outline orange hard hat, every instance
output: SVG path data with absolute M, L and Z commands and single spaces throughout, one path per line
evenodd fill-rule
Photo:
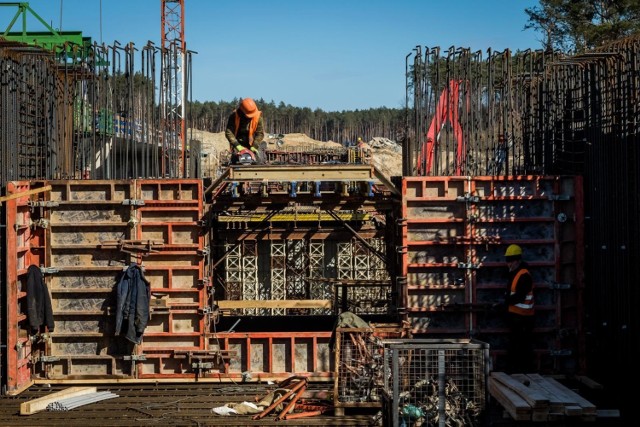
M 241 102 L 239 107 L 242 112 L 248 117 L 250 118 L 255 117 L 258 113 L 259 115 L 259 111 L 256 104 L 252 98 L 244 98 Z

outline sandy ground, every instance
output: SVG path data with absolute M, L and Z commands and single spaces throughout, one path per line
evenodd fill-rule
M 194 129 L 189 131 L 189 137 L 202 142 L 202 165 L 205 176 L 216 176 L 224 170 L 221 161 L 228 157 L 229 145 L 225 137 L 224 132 L 214 133 Z M 392 176 L 399 176 L 402 172 L 402 152 L 400 147 L 392 141 L 384 138 L 373 138 L 364 147 L 370 151 L 372 164 L 383 174 L 388 178 Z M 321 141 L 315 140 L 302 133 L 285 134 L 281 140 L 283 144 L 278 148 L 284 151 L 288 148 L 293 149 L 304 147 L 312 148 L 327 147 L 340 147 L 340 144 L 332 141 Z M 268 134 L 265 139 L 268 148 L 275 148 L 278 137 Z

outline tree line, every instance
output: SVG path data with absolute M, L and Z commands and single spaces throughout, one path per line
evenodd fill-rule
M 640 32 L 640 0 L 608 0 L 604 1 L 582 0 L 540 0 L 538 5 L 524 10 L 529 18 L 523 29 L 531 29 L 541 34 L 540 43 L 545 50 L 567 53 L 580 53 L 617 39 Z M 263 113 L 266 133 L 303 133 L 316 140 L 344 143 L 356 141 L 359 136 L 367 141 L 374 137 L 382 137 L 397 141 L 401 140 L 406 130 L 405 122 L 407 115 L 413 113 L 404 109 L 381 108 L 336 112 L 326 112 L 320 109 L 302 108 L 283 103 L 268 102 L 263 99 L 255 99 Z M 227 118 L 237 106 L 240 99 L 230 101 L 210 102 L 189 102 L 187 106 L 187 121 L 191 127 L 210 132 L 221 132 L 225 130 Z M 412 89 L 413 69 L 408 76 L 410 92 Z
M 332 141 L 344 144 L 356 141 L 359 136 L 367 141 L 374 137 L 380 137 L 397 140 L 404 129 L 405 117 L 405 110 L 381 107 L 364 110 L 333 112 L 326 112 L 321 109 L 313 110 L 307 107 L 297 107 L 281 102 L 277 104 L 273 101 L 268 102 L 263 99 L 255 99 L 258 108 L 262 111 L 266 133 L 277 134 L 303 133 L 311 138 L 321 141 Z M 197 101 L 188 103 L 187 120 L 190 126 L 197 129 L 215 133 L 225 131 L 228 117 L 239 104 L 240 98 L 229 101 L 214 102 L 210 101 L 202 102 Z

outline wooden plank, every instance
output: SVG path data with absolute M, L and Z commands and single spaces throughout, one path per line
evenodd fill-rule
M 598 418 L 620 418 L 621 414 L 619 409 L 598 409 L 596 412 Z
M 488 382 L 490 394 L 500 403 L 514 420 L 519 421 L 531 421 L 531 408 L 529 404 L 517 394 L 499 382 L 491 378 L 490 378 Z
M 603 389 L 603 386 L 599 383 L 588 377 L 583 375 L 576 375 L 575 378 L 577 381 L 589 388 L 593 390 L 599 390 Z
M 532 390 L 507 374 L 503 372 L 492 372 L 490 376 L 503 384 L 518 394 L 533 408 L 549 408 L 549 399 L 545 396 L 535 390 Z
M 597 411 L 595 405 L 584 398 L 577 393 L 562 384 L 556 380 L 552 378 L 544 378 L 558 388 L 562 390 L 566 394 L 576 401 L 576 404 L 582 407 L 584 415 L 596 415 Z
M 533 376 L 522 374 L 512 374 L 511 377 L 522 383 L 524 385 L 546 397 L 549 401 L 549 413 L 553 414 L 564 415 L 564 410 L 565 404 L 563 400 L 544 387 L 543 386 L 544 379 L 541 376 L 539 379 L 535 377 L 535 373 Z
M 48 185 L 40 188 L 33 189 L 26 191 L 18 193 L 11 194 L 4 196 L 0 197 L 0 203 L 10 200 L 22 197 L 40 193 L 42 192 L 51 191 L 52 187 L 52 186 Z
M 561 390 L 556 387 L 539 374 L 527 374 L 526 376 L 530 381 L 530 382 L 535 384 L 549 396 L 550 402 L 550 412 L 566 415 L 580 415 L 583 413 L 575 414 L 575 408 L 576 404 L 575 399 L 567 395 Z M 570 407 L 569 413 L 567 413 L 567 407 Z M 559 401 L 559 409 L 557 406 Z
M 331 308 L 331 300 L 245 300 L 238 301 L 234 300 L 223 300 L 216 302 L 220 309 L 233 309 L 256 308 L 321 308 L 326 309 Z
M 25 402 L 20 405 L 20 415 L 30 415 L 45 410 L 50 403 L 63 399 L 74 397 L 97 392 L 97 387 L 71 387 L 55 393 Z

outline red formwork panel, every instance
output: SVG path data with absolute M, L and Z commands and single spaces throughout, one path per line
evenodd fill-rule
M 207 290 L 209 281 L 204 276 L 206 250 L 204 246 L 202 184 L 200 180 L 66 180 L 26 183 L 9 183 L 8 192 L 18 192 L 39 186 L 51 186 L 51 191 L 9 201 L 7 220 L 11 231 L 8 235 L 8 333 L 11 352 L 7 366 L 11 373 L 8 389 L 13 390 L 32 380 L 58 381 L 157 378 L 194 378 L 193 369 L 185 363 L 184 352 L 206 352 Z M 141 344 L 135 345 L 115 333 L 115 290 L 120 275 L 132 262 L 140 265 L 151 284 L 151 316 Z M 29 264 L 41 265 L 51 298 L 56 330 L 48 334 L 30 335 L 26 327 L 24 295 L 17 284 L 23 281 Z
M 6 390 L 8 394 L 17 394 L 32 383 L 31 373 L 32 353 L 32 348 L 40 349 L 47 345 L 46 339 L 30 340 L 29 329 L 27 315 L 26 291 L 27 271 L 28 267 L 32 265 L 41 266 L 45 264 L 44 255 L 45 237 L 43 231 L 41 219 L 37 211 L 32 216 L 32 211 L 37 209 L 36 204 L 44 195 L 44 191 L 39 191 L 42 185 L 32 185 L 28 182 L 9 182 L 7 186 L 7 196 L 19 196 L 6 201 L 6 224 L 7 272 L 5 281 L 7 300 L 6 314 L 7 364 Z M 39 190 L 35 194 L 30 190 Z
M 489 342 L 495 366 L 500 369 L 506 344 L 506 328 L 501 313 L 492 309 L 492 304 L 503 300 L 506 284 L 506 266 L 503 255 L 508 244 L 518 244 L 523 248 L 524 258 L 530 265 L 536 290 L 536 312 L 535 343 L 538 368 L 542 371 L 584 371 L 584 342 L 582 302 L 584 254 L 582 180 L 574 176 L 515 176 L 511 177 L 404 177 L 402 183 L 402 214 L 403 218 L 401 268 L 407 284 L 400 291 L 402 303 L 414 336 L 473 338 Z
M 154 302 L 154 312 L 145 332 L 143 344 L 137 350 L 146 359 L 138 364 L 137 377 L 142 378 L 183 377 L 193 377 L 192 366 L 185 366 L 183 355 L 201 353 L 208 350 L 205 334 L 209 319 L 206 309 L 210 282 L 205 276 L 205 257 L 208 252 L 204 246 L 203 205 L 202 180 L 170 179 L 166 180 L 136 180 L 136 197 L 141 203 L 136 209 L 136 238 L 142 242 L 163 242 L 137 260 L 145 267 L 145 276 L 151 283 L 151 291 Z

